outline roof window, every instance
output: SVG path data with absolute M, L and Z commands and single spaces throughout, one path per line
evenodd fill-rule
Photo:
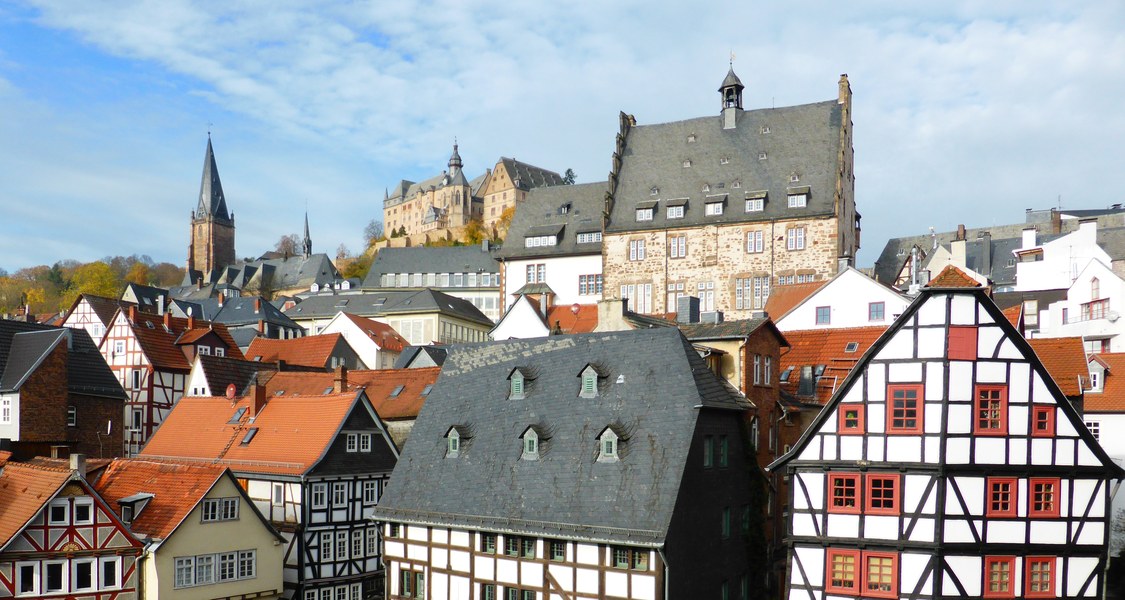
M 858 347 L 858 342 L 853 341 L 847 343 L 844 351 L 847 353 L 853 353 L 857 351 Z
M 521 457 L 522 460 L 537 460 L 540 458 L 541 446 L 541 440 L 545 440 L 547 437 L 542 429 L 533 425 L 526 428 L 521 436 L 521 444 L 522 448 Z
M 650 194 L 651 196 L 655 196 L 659 194 L 659 188 L 655 186 L 653 186 L 650 190 Z
M 761 160 L 767 160 L 768 156 L 766 152 L 761 150 L 758 154 L 758 159 Z
M 423 389 L 421 393 L 420 392 L 420 396 L 424 397 L 428 396 L 433 386 L 432 384 L 427 384 Z
M 239 407 L 235 412 L 231 418 L 228 422 L 228 424 L 235 424 L 239 423 L 242 417 L 246 413 L 247 407 Z
M 509 375 L 510 388 L 509 399 L 522 399 L 526 397 L 528 383 L 535 378 L 531 370 L 524 367 L 515 367 Z
M 405 386 L 403 385 L 397 385 L 392 391 L 389 396 L 390 397 L 394 398 L 399 396 L 403 390 Z
M 729 163 L 729 158 L 724 156 L 720 158 L 720 161 L 719 161 L 721 165 L 725 165 Z
M 690 143 L 695 143 L 696 141 L 696 136 L 693 132 L 687 136 L 687 142 Z
M 458 457 L 471 437 L 470 429 L 464 425 L 455 425 L 450 427 L 445 436 L 446 442 L 446 458 L 452 458 Z
M 780 375 L 779 378 L 781 382 L 788 382 L 790 375 L 794 369 L 792 366 L 790 366 L 783 370 Z
M 260 428 L 254 427 L 250 427 L 247 431 L 241 442 L 241 445 L 244 446 L 248 445 L 256 435 L 259 429 Z
M 689 168 L 692 166 L 692 162 L 689 158 L 688 160 L 684 160 L 682 164 L 684 168 Z
M 764 125 L 760 127 L 760 134 L 770 134 L 772 129 L 768 126 Z

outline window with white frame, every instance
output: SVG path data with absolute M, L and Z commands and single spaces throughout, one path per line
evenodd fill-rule
M 67 425 L 71 427 L 77 426 L 77 411 L 76 406 L 72 405 L 67 407 Z
M 762 253 L 764 250 L 764 231 L 748 231 L 746 234 L 746 253 Z
M 636 210 L 636 221 L 653 221 L 653 208 L 640 208 Z
M 1093 436 L 1095 440 L 1100 442 L 1100 421 L 1094 420 L 1086 420 L 1085 424 Z
M 678 299 L 687 295 L 685 291 L 685 284 L 682 282 L 673 282 L 667 284 L 666 308 L 668 312 L 673 312 L 677 310 L 678 304 Z
M 763 308 L 769 295 L 770 279 L 767 275 L 758 277 L 736 278 L 735 285 L 736 309 L 759 309 Z
M 99 557 L 100 589 L 107 590 L 119 589 L 122 583 L 120 578 L 121 572 L 121 562 L 122 558 L 119 556 L 111 556 L 107 557 Z
M 366 540 L 366 554 L 370 557 L 378 556 L 378 539 L 377 535 L 378 529 L 374 527 L 368 527 L 365 534 Z
M 351 453 L 357 452 L 358 446 L 358 435 L 354 433 L 349 433 L 351 434 L 346 434 L 346 451 Z
M 542 262 L 537 264 L 528 264 L 526 267 L 526 283 L 541 283 L 545 282 L 546 265 Z
M 602 242 L 602 232 L 586 232 L 577 234 L 577 244 L 598 243 Z
M 333 532 L 321 532 L 319 537 L 320 555 L 321 561 L 330 561 L 334 560 L 334 555 Z
M 797 194 L 788 194 L 788 208 L 805 208 L 807 205 L 807 194 L 801 193 Z
M 800 250 L 805 248 L 805 227 L 794 227 L 787 230 L 787 250 Z
M 679 219 L 684 217 L 684 205 L 678 205 L 674 206 L 667 206 L 667 219 Z
M 71 562 L 71 592 L 77 592 L 91 591 L 97 588 L 96 574 L 97 558 L 93 557 L 86 558 L 74 558 Z
M 94 520 L 94 502 L 92 498 L 83 496 L 74 498 L 73 512 L 74 510 L 73 519 L 75 525 L 86 525 L 93 524 Z
M 533 236 L 525 237 L 525 247 L 530 248 L 534 247 L 555 246 L 557 245 L 557 236 L 553 235 L 545 235 L 541 236 Z
M 707 281 L 705 282 L 698 282 L 696 288 L 698 297 L 700 301 L 700 312 L 710 312 L 715 310 L 715 302 L 714 281 Z
M 599 452 L 597 460 L 601 462 L 616 462 L 619 458 L 619 436 L 611 429 L 607 428 L 598 439 L 599 445 Z
M 369 433 L 364 433 L 359 435 L 359 452 L 371 452 L 372 435 Z
M 603 290 L 603 275 L 599 274 L 593 274 L 589 275 L 579 275 L 579 295 L 592 295 L 601 294 Z
M 652 283 L 646 283 L 644 284 L 627 284 L 620 287 L 621 298 L 628 300 L 628 308 L 630 311 L 644 314 L 651 312 L 651 305 Z
M 311 487 L 311 504 L 313 508 L 325 508 L 327 505 L 327 484 L 323 483 L 314 483 Z
M 764 210 L 764 198 L 753 198 L 745 200 L 745 212 L 760 212 Z
M 35 595 L 40 593 L 40 565 L 38 561 L 29 561 L 27 562 L 17 562 L 15 573 L 16 585 L 15 590 L 16 596 L 26 596 Z
M 348 531 L 336 531 L 336 560 L 346 560 L 348 557 Z
M 345 506 L 347 502 L 347 482 L 333 482 L 332 487 L 332 505 L 335 507 Z
M 12 399 L 8 397 L 0 398 L 0 424 L 12 424 Z
M 365 556 L 364 547 L 364 540 L 363 536 L 364 532 L 362 529 L 356 529 L 351 532 L 352 544 L 351 553 L 352 559 L 361 558 Z
M 69 525 L 69 499 L 65 498 L 52 500 L 48 508 L 48 524 L 53 525 Z
M 715 216 L 722 215 L 724 211 L 724 203 L 721 201 L 717 201 L 713 202 L 709 202 L 705 203 L 705 215 L 710 216 Z
M 682 258 L 686 257 L 686 236 L 674 236 L 669 238 L 669 258 Z
M 634 239 L 629 241 L 629 261 L 641 261 L 645 259 L 645 239 Z
M 377 503 L 378 499 L 378 484 L 377 480 L 367 480 L 363 482 L 363 503 L 366 505 L 373 505 Z

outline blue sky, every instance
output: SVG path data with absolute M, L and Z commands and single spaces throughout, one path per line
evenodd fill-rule
M 301 227 L 307 206 L 315 249 L 333 254 L 340 243 L 358 251 L 365 223 L 381 214 L 382 191 L 402 178 L 417 180 L 441 172 L 456 136 L 467 172 L 475 176 L 504 155 L 561 172 L 573 167 L 580 182 L 600 181 L 608 174 L 619 110 L 634 114 L 641 125 L 717 113 L 718 92 L 732 50 L 749 109 L 834 99 L 839 73 L 848 73 L 854 93 L 857 202 L 864 226 L 860 266 L 870 266 L 888 237 L 1022 220 L 1024 208 L 1096 208 L 1124 201 L 1125 71 L 1125 5 L 1115 0 L 1070 3 L 1019 1 L 692 4 L 672 1 L 541 3 L 388 0 L 327 3 L 243 0 L 236 2 L 18 0 L 0 5 L 0 268 L 15 269 L 69 258 L 87 262 L 108 255 L 148 254 L 156 260 L 183 264 L 209 127 L 229 205 L 236 215 L 238 255 L 256 256 Z

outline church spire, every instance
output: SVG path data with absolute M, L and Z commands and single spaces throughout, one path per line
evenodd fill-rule
M 452 178 L 456 173 L 462 169 L 462 161 L 458 151 L 458 145 L 455 138 L 455 141 L 453 147 L 453 152 L 449 160 L 448 166 L 449 168 L 449 173 Z
M 209 216 L 222 221 L 232 221 L 227 208 L 214 154 L 210 134 L 208 139 L 201 182 L 198 207 L 196 213 L 196 218 L 205 218 Z
M 312 243 L 309 230 L 308 217 L 307 210 L 305 216 L 303 245 L 304 249 L 304 256 L 307 258 L 312 256 Z

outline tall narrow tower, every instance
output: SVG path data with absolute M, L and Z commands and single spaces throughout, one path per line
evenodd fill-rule
M 187 268 L 189 276 L 194 277 L 193 273 L 198 272 L 205 282 L 209 280 L 214 270 L 235 263 L 235 234 L 234 215 L 228 211 L 213 151 L 210 134 L 208 138 L 197 209 L 191 213 L 191 233 Z

